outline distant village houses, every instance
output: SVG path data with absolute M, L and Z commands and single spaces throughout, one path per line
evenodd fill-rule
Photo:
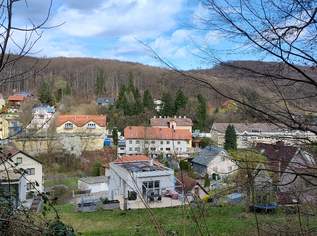
M 163 117 L 162 116 L 156 117 L 154 115 L 154 117 L 150 119 L 150 125 L 151 127 L 166 128 L 171 128 L 176 130 L 180 129 L 184 129 L 189 131 L 192 132 L 192 129 L 193 123 L 191 119 L 186 117 L 186 116 Z
M 234 126 L 237 136 L 237 142 L 238 148 L 249 148 L 256 145 L 258 143 L 266 143 L 271 144 L 281 140 L 290 145 L 295 144 L 302 144 L 308 141 L 317 141 L 317 136 L 311 132 L 295 131 L 289 129 L 280 127 L 273 124 L 267 123 L 214 123 L 211 129 L 211 137 L 219 146 L 223 146 L 225 139 L 225 133 L 226 129 L 230 124 Z

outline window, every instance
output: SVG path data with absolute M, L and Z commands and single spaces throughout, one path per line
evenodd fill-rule
M 28 168 L 27 170 L 26 168 L 26 173 L 29 175 L 35 175 L 35 168 Z
M 139 144 L 141 142 L 138 140 L 136 140 L 136 144 Z
M 143 182 L 142 187 L 142 192 L 145 197 L 156 196 L 160 195 L 160 181 L 158 180 L 154 181 L 147 181 Z
M 177 141 L 177 144 L 181 144 L 181 142 L 179 141 Z
M 129 140 L 129 144 L 132 144 L 132 140 Z
M 90 129 L 95 129 L 96 128 L 96 124 L 94 123 L 88 123 L 87 128 Z
M 140 152 L 140 147 L 135 147 L 135 149 L 133 149 L 137 152 Z
M 159 142 L 162 144 L 165 142 L 161 141 Z
M 65 123 L 64 128 L 67 129 L 73 129 L 73 124 L 71 123 Z
M 129 151 L 132 151 L 132 147 L 129 147 Z
M 166 148 L 166 151 L 170 151 L 171 149 L 170 148 Z
M 160 148 L 161 151 L 163 151 L 163 148 Z
M 19 164 L 23 163 L 22 162 L 22 157 L 17 157 L 16 159 L 16 163 Z
M 128 191 L 128 200 L 132 201 L 130 200 L 136 200 L 137 198 L 137 193 L 134 191 Z
M 155 141 L 153 140 L 152 139 L 151 144 L 155 144 Z
M 145 144 L 148 144 L 149 143 L 147 139 L 145 142 Z
M 35 185 L 34 183 L 30 182 L 31 183 L 27 183 L 27 190 L 33 190 Z
M 170 141 L 166 141 L 167 144 L 170 144 Z
M 124 147 L 120 147 L 120 150 L 124 150 L 125 148 Z
M 152 151 L 156 151 L 156 148 L 155 147 L 151 147 L 150 151 L 151 150 Z

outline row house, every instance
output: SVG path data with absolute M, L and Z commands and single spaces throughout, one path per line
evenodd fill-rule
M 134 154 L 144 154 L 146 153 L 152 156 L 164 155 L 165 156 L 171 156 L 175 155 L 181 157 L 187 157 L 192 145 L 192 135 L 190 131 L 186 129 L 161 128 L 157 127 L 131 126 L 129 126 L 124 129 L 125 145 L 126 145 L 125 150 L 127 155 Z
M 238 148 L 249 148 L 256 145 L 258 143 L 262 143 L 273 144 L 279 141 L 283 141 L 288 144 L 293 145 L 293 144 L 302 143 L 306 141 L 312 142 L 317 141 L 317 137 L 314 133 L 310 132 L 306 132 L 295 130 L 291 130 L 281 125 L 276 125 L 268 123 L 214 123 L 211 129 L 211 137 L 219 146 L 223 146 L 225 139 L 225 132 L 227 128 L 230 124 L 234 126 L 237 136 L 237 142 Z
M 56 133 L 63 134 L 74 134 L 95 135 L 106 134 L 107 132 L 107 125 L 106 127 L 107 121 L 106 116 L 100 115 L 59 115 L 56 120 Z

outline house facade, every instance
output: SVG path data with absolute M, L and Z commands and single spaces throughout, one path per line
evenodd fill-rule
M 27 127 L 27 129 L 34 129 L 47 130 L 49 127 L 53 119 L 53 117 L 55 113 L 55 108 L 47 104 L 40 104 L 33 107 L 32 111 L 32 115 L 33 117 L 30 123 Z
M 0 117 L 0 141 L 8 138 L 9 136 L 9 123 L 5 118 L 5 116 L 1 114 Z
M 144 201 L 151 207 L 164 207 L 171 206 L 172 202 L 168 202 L 169 204 L 164 200 L 164 192 L 169 191 L 174 191 L 175 187 L 175 182 L 174 171 L 154 161 L 143 155 L 135 155 L 131 156 L 124 156 L 109 164 L 109 170 L 108 174 L 109 182 L 109 200 L 120 200 L 120 209 L 128 209 L 145 208 Z
M 154 117 L 150 119 L 150 125 L 151 127 L 164 128 L 180 129 L 184 129 L 190 131 L 188 132 L 192 132 L 192 128 L 193 124 L 191 119 L 186 117 L 187 116 L 181 117 L 183 116 L 165 117 L 161 117 L 163 116 L 155 117 L 154 115 Z
M 107 128 L 106 124 L 107 124 L 106 116 L 98 115 L 59 115 L 56 120 L 56 133 L 71 134 L 95 135 L 98 135 L 107 134 Z
M 315 157 L 311 154 L 297 147 L 286 145 L 282 141 L 275 144 L 267 144 L 259 143 L 255 148 L 268 158 L 268 169 L 271 171 L 273 183 L 278 186 L 277 191 L 277 196 L 281 204 L 290 204 L 300 202 L 316 202 L 317 200 L 316 184 L 317 185 L 315 178 L 311 178 L 310 175 L 316 170 L 317 166 Z
M 216 180 L 227 176 L 234 172 L 238 168 L 236 164 L 229 155 L 226 150 L 222 148 L 213 146 L 209 146 L 199 151 L 196 157 L 191 161 L 193 170 L 199 175 L 203 177 L 207 174 L 211 177 Z
M 186 157 L 191 148 L 191 144 L 192 138 L 190 130 L 183 129 L 163 128 L 155 127 L 133 126 L 129 126 L 124 129 L 124 133 L 126 148 L 126 154 L 144 154 L 146 153 L 152 156 L 163 155 L 170 156 L 175 155 L 181 157 Z
M 43 182 L 43 172 L 42 163 L 36 159 L 26 153 L 12 148 L 7 148 L 4 152 L 6 156 L 6 160 L 0 167 L 0 172 L 2 172 L 6 169 L 13 171 L 17 169 L 25 171 L 23 177 L 26 181 L 25 186 L 26 184 L 26 194 L 27 198 L 31 198 L 33 195 L 33 193 L 36 194 L 44 191 Z
M 281 140 L 290 145 L 300 143 L 307 141 L 317 141 L 317 136 L 311 132 L 307 132 L 290 130 L 288 128 L 268 123 L 214 123 L 211 129 L 211 136 L 212 140 L 220 146 L 223 146 L 225 139 L 225 133 L 226 129 L 230 124 L 234 126 L 237 136 L 237 144 L 238 148 L 249 148 L 256 145 L 258 143 L 264 143 L 273 144 Z

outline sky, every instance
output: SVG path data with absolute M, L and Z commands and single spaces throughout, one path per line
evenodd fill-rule
M 153 52 L 145 44 L 151 48 L 162 58 L 180 69 L 194 69 L 211 67 L 212 63 L 201 60 L 201 47 L 215 48 L 220 49 L 228 46 L 229 44 L 220 32 L 198 30 L 201 18 L 207 12 L 198 0 L 54 0 L 49 20 L 45 26 L 57 26 L 43 31 L 42 36 L 33 47 L 31 55 L 43 57 L 88 57 L 137 62 L 149 65 L 162 66 L 161 62 L 154 57 Z M 22 27 L 29 26 L 31 22 L 37 23 L 45 19 L 51 0 L 28 0 L 26 6 L 24 0 L 18 3 L 14 11 L 14 24 Z M 15 42 L 23 42 L 25 35 L 20 32 L 14 32 Z M 18 48 L 13 44 L 12 44 L 12 52 Z M 33 42 L 37 38 L 36 34 L 32 36 Z

